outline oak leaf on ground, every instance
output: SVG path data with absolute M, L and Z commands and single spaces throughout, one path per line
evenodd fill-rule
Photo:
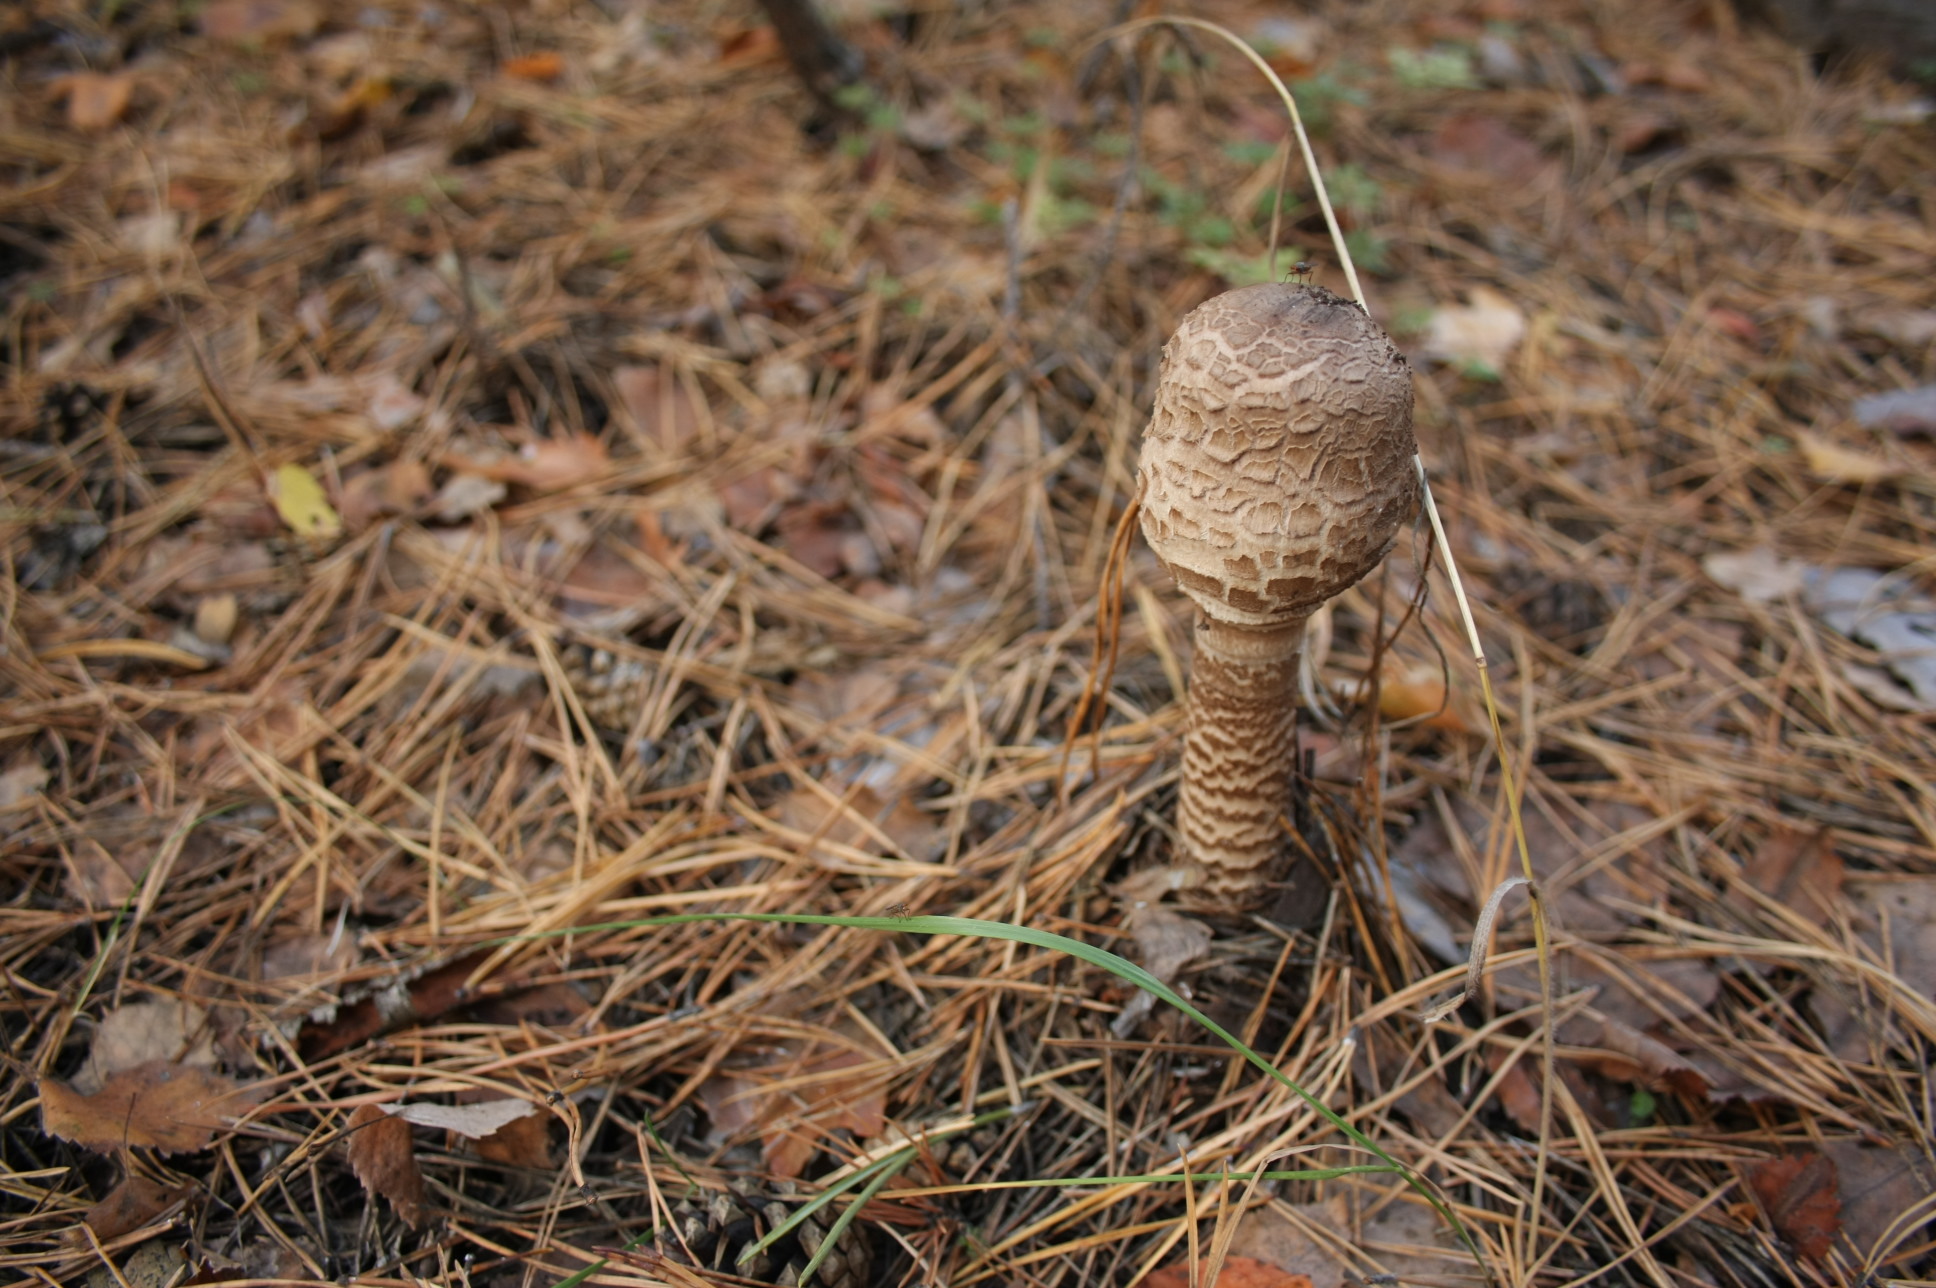
M 194 1152 L 205 1149 L 259 1098 L 260 1091 L 200 1067 L 157 1061 L 114 1073 L 97 1093 L 87 1095 L 56 1079 L 42 1078 L 39 1089 L 43 1131 L 99 1153 L 111 1153 L 126 1147 L 154 1148 L 165 1154 Z

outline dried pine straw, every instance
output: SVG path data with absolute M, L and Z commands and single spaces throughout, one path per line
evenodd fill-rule
M 738 1177 L 762 1186 L 789 1131 L 811 1182 L 851 1157 L 869 1111 L 907 1132 L 1000 1107 L 1012 1118 L 926 1150 L 862 1215 L 878 1283 L 1119 1283 L 1208 1242 L 1242 1185 L 980 1188 L 987 1181 L 1355 1163 L 1301 1103 L 1168 1015 L 1112 1037 L 1126 992 L 1100 972 L 1017 945 L 863 930 L 718 923 L 508 939 L 671 912 L 942 913 L 1024 923 L 1131 952 L 1113 884 L 1167 856 L 1187 633 L 1182 601 L 1137 547 L 1098 756 L 1059 778 L 1060 746 L 1089 675 L 1092 614 L 1163 336 L 1222 281 L 1190 260 L 1227 219 L 1230 257 L 1262 256 L 1276 160 L 1266 92 L 1209 51 L 1146 45 L 1129 94 L 1122 55 L 1073 52 L 1113 17 L 1100 3 L 926 12 L 854 27 L 879 88 L 871 119 L 802 138 L 803 93 L 723 9 L 377 4 L 227 44 L 159 5 L 97 18 L 48 0 L 45 16 L 78 35 L 0 62 L 5 581 L 0 747 L 6 1071 L 1 1263 L 22 1282 L 71 1282 L 145 1244 L 203 1269 L 372 1283 L 546 1283 L 607 1257 L 598 1283 L 692 1283 L 694 1272 L 622 1246 Z M 1424 309 L 1489 285 L 1532 321 L 1497 382 L 1420 361 L 1420 440 L 1486 630 L 1540 873 L 1559 913 L 1561 1069 L 1544 1210 L 1530 1212 L 1538 1009 L 1524 916 L 1509 905 L 1483 998 L 1429 1029 L 1415 1015 L 1453 982 L 1483 893 L 1511 872 L 1495 750 L 1484 744 L 1446 595 L 1388 639 L 1416 589 L 1422 544 L 1346 597 L 1331 615 L 1294 884 L 1270 918 L 1226 919 L 1184 980 L 1200 1004 L 1443 1191 L 1510 1283 L 1789 1285 L 1936 1273 L 1927 1220 L 1936 1008 L 1914 917 L 1879 926 L 1875 910 L 1936 880 L 1929 718 L 1878 704 L 1872 655 L 1785 595 L 1751 601 L 1704 570 L 1704 556 L 1771 545 L 1788 559 L 1928 575 L 1932 454 L 1851 427 L 1853 397 L 1933 380 L 1929 354 L 1865 320 L 1936 305 L 1929 133 L 1874 122 L 1907 91 L 1876 71 L 1816 75 L 1769 38 L 1668 14 L 1548 7 L 1517 36 L 1539 79 L 1506 90 L 1407 87 L 1383 59 L 1436 5 L 1329 6 L 1332 86 L 1321 151 L 1383 192 L 1347 214 L 1387 251 L 1373 306 L 1415 347 Z M 101 1157 L 39 1131 L 41 1080 L 75 1078 L 107 1016 L 153 997 L 202 1008 L 211 1058 L 261 1098 L 209 1151 Z M 1312 1273 L 1478 1281 L 1392 1178 L 1263 1185 L 1245 1224 L 1280 1226 Z M 550 1094 L 560 1125 L 509 1154 L 418 1127 L 425 1225 L 364 1194 L 341 1135 L 358 1105 Z M 1813 1251 L 1748 1180 L 1759 1164 L 1817 1150 L 1839 1163 L 1844 1240 Z M 134 42 L 144 50 L 126 122 L 83 134 L 47 85 Z M 338 539 L 297 539 L 264 500 L 263 477 L 293 463 L 320 482 L 347 522 Z M 179 1193 L 118 1234 L 81 1219 L 130 1170 Z M 1510 182 L 1444 128 L 1460 112 L 1495 157 L 1502 129 L 1532 145 Z M 1815 441 L 1885 462 L 1867 483 L 1825 478 Z M 520 80 L 511 59 L 550 51 L 559 77 Z M 1133 122 L 1141 177 L 1115 209 Z M 1646 88 L 1596 92 L 1602 63 Z M 1318 246 L 1308 204 L 1289 235 Z

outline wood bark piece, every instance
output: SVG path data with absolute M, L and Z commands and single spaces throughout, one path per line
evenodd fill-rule
M 1418 503 L 1410 369 L 1383 331 L 1354 303 L 1318 286 L 1268 283 L 1226 292 L 1189 313 L 1165 348 L 1155 403 L 1139 463 L 1143 531 L 1154 553 L 1200 609 L 1178 824 L 1185 858 L 1207 896 L 1239 906 L 1259 898 L 1284 847 L 1280 816 L 1290 807 L 1298 659 L 1304 625 L 1315 608 L 1367 575 L 1384 556 Z

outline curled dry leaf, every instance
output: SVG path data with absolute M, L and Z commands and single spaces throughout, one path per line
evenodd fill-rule
M 41 1079 L 40 1089 L 43 1131 L 99 1153 L 111 1153 L 126 1147 L 153 1148 L 167 1154 L 204 1150 L 260 1097 L 258 1091 L 200 1067 L 163 1062 L 153 1062 L 112 1074 L 97 1093 L 88 1096 L 55 1079 Z
M 611 465 L 609 453 L 597 438 L 588 434 L 570 434 L 559 438 L 541 439 L 527 443 L 514 454 L 490 459 L 452 455 L 445 462 L 459 469 L 485 478 L 546 491 L 560 490 L 596 480 L 609 473 Z
M 1812 1150 L 1756 1164 L 1748 1170 L 1748 1185 L 1773 1227 L 1802 1257 L 1820 1263 L 1827 1255 L 1841 1229 L 1841 1201 L 1835 1164 L 1821 1153 Z
M 99 1240 L 109 1242 L 146 1226 L 189 1195 L 193 1187 L 187 1184 L 167 1185 L 138 1174 L 129 1174 L 117 1183 L 107 1196 L 87 1210 L 83 1219 Z
M 411 1124 L 445 1130 L 472 1140 L 490 1136 L 509 1124 L 536 1112 L 536 1106 L 529 1101 L 507 1097 L 456 1105 L 444 1105 L 432 1103 L 402 1103 L 379 1106 L 384 1112 Z
M 857 1085 L 853 1078 L 839 1075 L 870 1063 L 872 1058 L 850 1047 L 821 1042 L 808 1049 L 801 1059 L 762 1069 L 717 1074 L 701 1086 L 700 1097 L 717 1132 L 729 1135 L 757 1126 L 766 1164 L 774 1176 L 791 1179 L 802 1175 L 829 1132 L 847 1130 L 864 1139 L 880 1134 L 885 1125 L 883 1084 L 876 1079 Z
M 1313 1281 L 1305 1274 L 1289 1272 L 1269 1263 L 1245 1256 L 1229 1256 L 1224 1259 L 1214 1282 L 1217 1288 L 1313 1288 Z M 1192 1267 L 1188 1262 L 1176 1263 L 1154 1271 L 1140 1281 L 1144 1288 L 1193 1288 L 1197 1284 L 1208 1285 L 1209 1261 L 1203 1258 Z
M 0 812 L 11 810 L 32 800 L 50 779 L 50 771 L 34 760 L 26 760 L 0 772 Z
M 1815 478 L 1826 483 L 1845 485 L 1864 485 L 1888 480 L 1902 475 L 1901 467 L 1879 456 L 1841 445 L 1805 431 L 1798 431 L 1795 436 L 1807 470 Z
M 136 79 L 129 73 L 78 72 L 58 78 L 52 87 L 56 98 L 65 97 L 68 123 L 75 130 L 84 133 L 102 133 L 119 123 L 128 108 Z
M 159 997 L 122 1005 L 105 1015 L 96 1030 L 87 1061 L 74 1078 L 73 1087 L 84 1094 L 97 1093 L 115 1073 L 157 1062 L 175 1062 L 211 1070 L 217 1064 L 212 1031 L 202 1008 L 175 998 Z
M 408 1122 L 387 1112 L 388 1106 L 360 1105 L 352 1114 L 347 1125 L 348 1137 L 347 1151 L 352 1170 L 369 1193 L 384 1198 L 411 1228 L 420 1228 L 424 1221 L 424 1188 L 422 1174 L 414 1154 L 411 1132 Z
M 547 51 L 538 53 L 513 57 L 505 60 L 501 67 L 503 74 L 510 78 L 533 82 L 546 83 L 556 80 L 562 72 L 564 65 L 562 56 L 555 52 Z
M 619 367 L 611 375 L 622 408 L 644 443 L 664 455 L 680 456 L 687 450 L 701 426 L 700 413 L 685 385 L 676 375 L 656 366 Z

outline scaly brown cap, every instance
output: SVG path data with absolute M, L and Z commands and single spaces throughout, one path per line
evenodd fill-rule
M 1265 627 L 1300 619 L 1366 575 L 1383 558 L 1418 505 L 1411 375 L 1407 363 L 1386 335 L 1355 303 L 1319 286 L 1265 284 L 1232 290 L 1201 304 L 1186 317 L 1164 349 L 1156 397 L 1139 464 L 1144 535 L 1159 559 L 1208 617 L 1235 625 Z

